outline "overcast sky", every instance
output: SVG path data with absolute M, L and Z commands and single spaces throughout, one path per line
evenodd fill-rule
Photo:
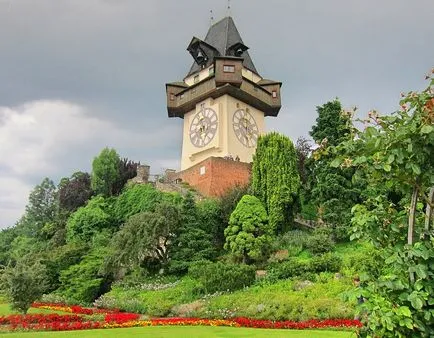
M 90 171 L 92 160 L 104 146 L 114 147 L 120 155 L 152 166 L 151 173 L 160 173 L 166 168 L 179 168 L 181 149 L 182 119 L 167 119 L 164 83 L 184 79 L 193 60 L 185 49 L 193 36 L 204 38 L 209 27 L 211 8 L 217 21 L 227 15 L 227 0 L 0 0 L 0 227 L 11 226 L 22 215 L 30 190 L 47 176 L 56 181 L 79 170 Z M 400 92 L 425 88 L 424 76 L 434 65 L 434 0 L 231 0 L 231 14 L 261 77 L 282 81 L 282 108 L 278 117 L 266 119 L 267 129 L 280 131 L 295 140 L 300 136 L 307 136 L 316 116 L 316 107 L 338 96 L 345 107 L 358 106 L 363 113 L 372 108 L 388 113 L 397 110 Z

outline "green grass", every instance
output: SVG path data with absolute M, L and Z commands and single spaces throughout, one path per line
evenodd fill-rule
M 11 310 L 9 304 L 4 303 L 0 303 L 0 316 L 3 316 L 12 314 L 16 314 L 19 312 L 13 311 Z M 54 313 L 65 314 L 65 312 L 56 311 L 43 309 L 34 308 L 30 308 L 28 312 L 30 314 L 42 313 L 45 314 L 50 313 Z
M 73 331 L 59 332 L 40 332 L 8 333 L 4 336 L 8 338 L 54 338 L 59 337 L 72 338 L 92 338 L 96 337 L 107 338 L 148 337 L 158 338 L 173 337 L 202 337 L 206 338 L 239 337 L 263 337 L 272 338 L 277 337 L 300 338 L 356 338 L 355 334 L 347 331 L 302 330 L 274 330 L 241 328 L 214 327 L 156 327 L 134 328 L 96 330 Z

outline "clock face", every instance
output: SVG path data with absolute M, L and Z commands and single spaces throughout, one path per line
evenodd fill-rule
M 194 117 L 192 122 L 190 126 L 190 139 L 193 145 L 197 147 L 203 147 L 210 143 L 213 139 L 216 133 L 218 125 L 218 120 L 216 112 L 210 108 L 205 108 L 203 107 Z
M 255 147 L 259 136 L 259 130 L 257 125 L 252 115 L 244 109 L 236 110 L 233 116 L 233 129 L 239 141 L 245 146 L 249 148 Z

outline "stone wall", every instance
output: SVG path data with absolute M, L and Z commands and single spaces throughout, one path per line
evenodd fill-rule
M 251 164 L 218 157 L 211 157 L 183 171 L 178 173 L 176 178 L 188 183 L 191 186 L 203 195 L 209 197 L 217 197 L 222 195 L 229 189 L 237 185 L 245 185 L 249 183 L 251 172 Z

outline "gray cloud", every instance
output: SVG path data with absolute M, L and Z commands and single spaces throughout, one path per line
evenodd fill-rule
M 156 171 L 179 164 L 182 121 L 167 118 L 164 83 L 184 78 L 193 60 L 185 50 L 192 36 L 204 37 L 209 25 L 209 10 L 213 9 L 216 20 L 226 15 L 225 2 L 208 0 L 163 1 L 153 0 L 0 0 L 0 112 L 0 159 L 9 156 L 14 145 L 19 145 L 19 154 L 13 154 L 12 160 L 21 161 L 22 172 L 3 159 L 0 163 L 0 178 L 6 187 L 0 191 L 0 225 L 11 225 L 23 210 L 29 189 L 47 176 L 57 179 L 62 176 L 68 176 L 75 170 L 89 170 L 92 158 L 106 145 L 115 147 L 121 155 L 150 163 Z M 283 107 L 278 118 L 266 120 L 269 129 L 281 131 L 295 140 L 300 135 L 306 136 L 315 118 L 315 107 L 338 96 L 346 107 L 357 105 L 362 112 L 374 108 L 389 113 L 397 108 L 400 92 L 423 88 L 423 76 L 434 64 L 434 26 L 431 22 L 434 14 L 434 2 L 430 0 L 392 0 L 266 1 L 233 0 L 231 13 L 261 76 L 283 81 Z M 4 112 L 8 109 L 16 117 L 36 117 L 35 128 L 11 130 L 11 123 Z M 47 116 L 55 120 L 56 113 L 40 106 L 40 102 L 59 104 L 57 114 L 69 119 L 66 124 L 58 123 L 45 130 L 43 123 L 49 123 Z M 75 130 L 71 121 L 85 124 Z M 72 117 L 70 109 L 78 109 L 78 116 Z M 9 129 L 1 129 L 8 123 Z

